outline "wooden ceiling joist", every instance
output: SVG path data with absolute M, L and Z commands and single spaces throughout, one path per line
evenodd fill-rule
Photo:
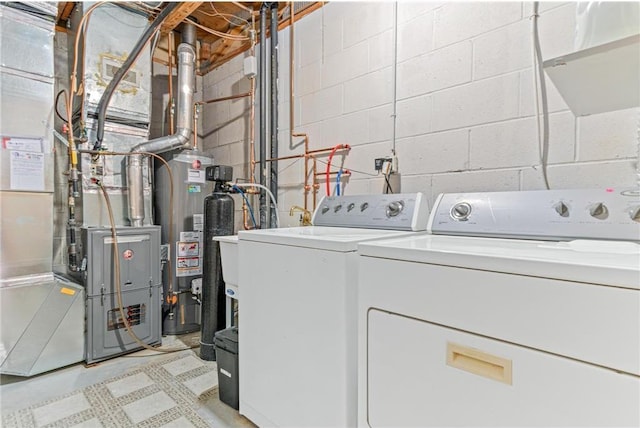
M 161 28 L 161 33 L 165 34 L 177 27 L 180 23 L 200 6 L 204 2 L 197 2 L 182 2 L 167 18 L 163 24 Z

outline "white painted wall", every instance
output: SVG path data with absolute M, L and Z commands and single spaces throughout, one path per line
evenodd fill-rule
M 431 201 L 441 192 L 543 189 L 535 121 L 532 72 L 531 3 L 398 2 L 397 129 L 396 145 L 403 192 L 425 191 Z M 333 2 L 300 20 L 295 26 L 295 131 L 309 134 L 312 149 L 346 143 L 354 147 L 344 159 L 344 167 L 355 170 L 346 187 L 346 193 L 382 193 L 383 179 L 373 175 L 373 158 L 391 155 L 394 3 Z M 575 188 L 635 185 L 638 113 L 633 109 L 575 118 L 551 82 L 547 79 L 550 113 L 550 155 L 548 172 L 551 188 Z M 213 155 L 217 163 L 235 166 L 235 177 L 248 177 L 248 99 L 206 106 L 201 124 L 204 150 Z M 576 3 L 542 2 L 539 22 L 543 57 L 547 59 L 573 51 Z M 280 32 L 280 156 L 302 152 L 302 145 L 289 139 L 289 28 Z M 249 82 L 242 74 L 243 54 L 203 77 L 204 99 L 248 91 Z M 281 161 L 279 204 L 284 225 L 297 225 L 297 218 L 287 216 L 291 204 L 302 205 L 303 161 Z

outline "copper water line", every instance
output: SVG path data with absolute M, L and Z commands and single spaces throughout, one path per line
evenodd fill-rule
M 290 68 L 290 81 L 289 79 L 290 87 L 290 126 L 291 138 L 295 137 L 294 130 L 294 64 L 294 20 L 294 3 L 290 2 Z M 305 154 L 307 151 L 305 146 L 305 148 Z
M 174 134 L 174 120 L 173 97 L 173 42 L 173 31 L 168 32 L 168 79 L 169 101 L 169 133 L 170 135 Z
M 341 175 L 346 176 L 350 176 L 351 174 L 350 170 L 346 169 L 345 171 L 344 169 Z M 314 175 L 318 177 L 326 176 L 327 175 L 326 172 L 319 172 L 321 173 L 316 172 Z M 336 175 L 340 172 L 338 171 L 333 171 L 329 172 L 329 175 Z
M 230 100 L 242 98 L 251 96 L 252 95 L 252 91 L 244 93 L 229 96 L 212 99 L 203 101 L 199 101 L 194 104 L 198 105 L 203 105 L 217 102 Z
M 317 182 L 317 178 L 315 174 L 317 173 L 317 162 L 316 158 L 312 155 L 313 163 L 313 190 L 312 195 L 313 207 L 314 211 L 316 206 L 316 201 L 317 191 L 319 187 L 319 185 Z
M 317 163 L 315 155 L 332 152 L 336 147 L 330 147 L 312 150 L 309 150 L 309 139 L 307 134 L 301 133 L 293 133 L 292 137 L 304 137 L 304 154 L 292 155 L 275 158 L 266 159 L 266 162 L 294 159 L 301 158 L 305 158 L 305 164 L 304 175 L 305 179 L 304 186 L 304 208 L 308 210 L 308 195 L 310 191 L 313 191 L 313 200 L 312 210 L 315 210 L 316 204 L 316 193 L 319 185 L 315 177 L 319 175 L 324 175 L 327 173 L 319 174 L 317 172 Z M 311 171 L 313 178 L 312 184 L 309 184 L 310 173 L 309 168 L 309 160 L 313 159 Z M 337 152 L 352 149 L 347 145 L 335 151 Z

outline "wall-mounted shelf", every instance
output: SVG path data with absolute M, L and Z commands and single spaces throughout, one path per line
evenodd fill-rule
M 545 70 L 574 114 L 580 116 L 640 106 L 640 34 L 639 34 L 544 61 L 543 65 Z

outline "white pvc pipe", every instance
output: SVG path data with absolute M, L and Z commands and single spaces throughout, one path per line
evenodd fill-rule
M 274 196 L 272 192 L 266 187 L 260 184 L 254 183 L 229 183 L 230 186 L 245 187 L 254 187 L 259 188 L 266 191 L 270 198 L 274 206 L 276 221 L 276 227 L 280 227 L 280 222 L 277 204 Z

